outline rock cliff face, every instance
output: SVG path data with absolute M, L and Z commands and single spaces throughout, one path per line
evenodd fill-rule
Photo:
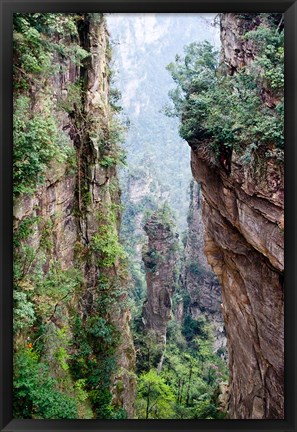
M 204 251 L 204 225 L 202 219 L 202 215 L 201 202 L 202 198 L 200 185 L 192 180 L 190 194 L 190 206 L 188 218 L 188 231 L 187 242 L 185 248 L 185 267 L 183 273 L 183 284 L 190 297 L 191 301 L 189 306 L 191 315 L 193 319 L 197 318 L 201 314 L 205 315 L 213 325 L 215 338 L 214 349 L 216 351 L 220 348 L 224 349 L 226 346 L 226 338 L 221 303 L 222 303 L 221 294 L 221 288 L 218 280 L 207 261 Z
M 58 262 L 64 272 L 74 268 L 80 271 L 83 279 L 80 289 L 72 292 L 63 301 L 58 301 L 52 313 L 46 318 L 41 314 L 47 333 L 48 346 L 45 352 L 50 365 L 52 374 L 61 373 L 71 387 L 71 378 L 66 367 L 62 370 L 60 366 L 52 361 L 50 344 L 57 336 L 58 328 L 67 328 L 68 339 L 74 338 L 73 319 L 80 319 L 83 327 L 88 328 L 90 318 L 96 315 L 99 323 L 100 319 L 96 310 L 101 297 L 98 281 L 104 276 L 121 283 L 125 291 L 125 279 L 121 275 L 121 264 L 117 258 L 110 269 L 104 270 L 94 246 L 94 239 L 104 218 L 108 218 L 110 209 L 115 207 L 114 216 L 108 222 L 117 236 L 120 220 L 120 214 L 117 208 L 120 201 L 120 194 L 117 184 L 117 175 L 115 165 L 107 166 L 101 162 L 109 153 L 108 142 L 111 120 L 109 100 L 108 41 L 104 18 L 99 14 L 86 14 L 78 23 L 79 45 L 89 53 L 80 67 L 67 60 L 58 57 L 54 60 L 65 70 L 51 78 L 46 91 L 50 93 L 55 104 L 71 104 L 68 113 L 57 111 L 61 133 L 66 130 L 70 137 L 69 147 L 76 149 L 72 168 L 65 162 L 53 161 L 51 167 L 47 170 L 45 184 L 39 187 L 33 196 L 22 195 L 17 198 L 14 208 L 14 222 L 16 231 L 24 219 L 35 218 L 31 235 L 25 241 L 37 251 L 36 261 L 43 259 L 38 254 L 41 248 L 41 244 L 45 236 L 49 245 L 41 268 L 45 278 L 53 261 Z M 111 387 L 114 407 L 125 409 L 129 417 L 133 417 L 136 384 L 133 372 L 135 368 L 135 352 L 129 326 L 130 315 L 128 309 L 120 300 L 126 297 L 125 293 L 114 302 L 118 305 L 103 318 L 116 327 L 122 337 L 116 349 L 117 368 L 111 380 Z M 76 101 L 71 100 L 70 87 L 80 79 L 82 86 Z M 85 402 L 82 416 L 89 419 L 94 416 L 89 403 Z M 68 354 L 77 355 L 75 341 L 72 340 Z M 35 299 L 37 305 L 46 300 L 39 297 Z M 93 358 L 96 358 L 96 338 L 95 336 Z M 42 100 L 40 100 L 38 109 L 42 109 Z M 98 339 L 97 345 L 103 343 Z
M 177 235 L 173 230 L 170 225 L 162 220 L 159 215 L 155 213 L 145 224 L 144 229 L 148 236 L 148 244 L 146 252 L 142 255 L 145 266 L 147 286 L 147 299 L 144 304 L 143 311 L 143 316 L 146 329 L 154 331 L 160 343 L 166 343 L 166 338 L 167 324 L 171 318 L 172 304 L 172 296 L 175 288 L 176 278 L 175 269 L 178 257 L 177 252 Z
M 194 177 L 201 184 L 203 220 L 205 227 L 205 251 L 208 261 L 218 277 L 222 287 L 223 313 L 227 332 L 230 376 L 230 389 L 229 412 L 231 418 L 240 419 L 284 418 L 283 394 L 284 360 L 283 354 L 284 340 L 284 305 L 283 298 L 284 242 L 283 238 L 284 220 L 284 185 L 283 166 L 268 156 L 249 166 L 242 164 L 237 154 L 233 150 L 230 175 L 220 168 L 210 165 L 198 149 L 193 146 L 191 164 Z M 232 73 L 253 59 L 253 48 L 242 43 L 240 20 L 233 14 L 224 14 L 221 23 L 222 44 L 224 61 L 229 65 Z
M 232 74 L 238 71 L 242 67 L 249 64 L 253 61 L 256 49 L 254 41 L 249 40 L 245 40 L 239 36 L 243 36 L 246 31 L 251 30 L 258 24 L 260 23 L 260 17 L 255 16 L 247 21 L 245 21 L 243 27 L 243 22 L 237 14 L 229 13 L 221 14 L 221 21 L 220 32 L 221 40 L 224 44 L 224 49 L 222 54 L 222 58 L 225 62 L 229 69 L 229 73 Z M 245 14 L 247 15 L 251 18 L 251 14 Z
M 258 51 L 258 47 L 256 41 L 244 38 L 244 34 L 255 29 L 261 24 L 263 20 L 260 13 L 250 14 L 242 14 L 226 13 L 221 14 L 220 27 L 220 36 L 223 47 L 222 56 L 221 60 L 227 65 L 230 76 L 237 72 L 243 67 L 251 65 Z M 262 98 L 264 104 L 271 108 L 276 106 L 278 99 L 267 87 L 264 81 L 263 85 Z M 283 28 L 283 15 L 274 13 L 270 17 L 275 23 L 278 29 Z

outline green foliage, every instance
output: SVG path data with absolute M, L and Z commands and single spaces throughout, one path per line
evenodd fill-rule
M 14 282 L 13 299 L 13 303 L 14 307 L 13 312 L 13 329 L 15 334 L 23 330 L 26 330 L 34 324 L 36 318 L 36 314 L 34 302 L 32 298 L 33 296 L 34 285 L 31 279 L 31 274 L 36 262 L 37 253 L 32 247 L 23 243 L 29 236 L 33 234 L 36 229 L 36 225 L 40 219 L 39 217 L 26 217 L 20 224 L 18 230 L 14 232 L 13 240 L 14 248 L 13 277 Z
M 115 274 L 111 268 L 116 264 L 117 260 L 124 257 L 123 249 L 119 243 L 116 224 L 116 206 L 112 206 L 101 211 L 98 216 L 99 226 L 97 234 L 92 238 L 91 249 L 98 259 L 97 265 L 100 269 L 97 291 L 92 304 L 92 309 L 84 319 L 76 315 L 73 330 L 74 335 L 73 343 L 76 348 L 70 362 L 71 373 L 75 379 L 84 379 L 85 384 L 84 389 L 91 403 L 95 418 L 106 419 L 116 418 L 114 419 L 126 418 L 127 415 L 123 409 L 117 409 L 111 405 L 112 397 L 110 392 L 111 378 L 116 368 L 116 361 L 115 354 L 120 341 L 120 335 L 118 329 L 111 321 L 110 316 L 119 313 L 122 309 L 126 295 L 125 289 L 121 287 L 121 274 Z
M 116 224 L 115 212 L 111 209 L 105 214 L 100 211 L 99 218 L 99 226 L 96 234 L 92 237 L 91 242 L 91 249 L 98 257 L 98 264 L 99 266 L 108 268 L 113 266 L 119 259 L 124 259 L 126 255 L 122 246 L 119 241 L 119 239 Z
M 186 339 L 188 343 L 194 340 L 192 339 L 197 335 L 201 336 L 205 338 L 208 337 L 208 333 L 205 327 L 206 322 L 204 318 L 202 317 L 196 320 L 192 319 L 190 315 L 188 314 L 187 314 L 184 320 L 184 324 L 182 330 L 182 332 Z
M 193 43 L 185 48 L 185 55 L 184 59 L 176 55 L 175 63 L 169 64 L 167 68 L 171 74 L 174 81 L 178 84 L 177 88 L 171 91 L 169 95 L 175 105 L 173 109 L 167 108 L 167 114 L 182 117 L 182 124 L 180 130 L 181 137 L 188 140 L 194 137 L 201 139 L 208 136 L 207 130 L 203 125 L 202 121 L 206 116 L 207 108 L 207 102 L 206 97 L 208 92 L 215 88 L 216 84 L 215 75 L 216 69 L 218 65 L 218 54 L 213 48 L 209 42 Z
M 52 236 L 53 232 L 53 221 L 50 219 L 48 219 L 44 221 L 41 232 L 40 241 L 40 248 L 45 251 L 51 251 L 53 246 Z
M 28 299 L 28 295 L 27 293 L 14 290 L 13 295 L 13 301 L 14 306 L 13 313 L 14 318 L 13 319 L 13 325 L 14 333 L 24 328 L 32 326 L 35 320 L 35 311 L 33 303 Z
M 134 334 L 134 343 L 138 351 L 137 361 L 136 366 L 137 375 L 139 375 L 143 372 L 149 372 L 149 370 L 153 368 L 157 368 L 161 356 L 163 347 L 159 345 L 156 335 L 154 331 L 149 331 L 143 335 L 143 326 Z
M 35 290 L 33 299 L 36 305 L 35 308 L 41 316 L 47 319 L 51 317 L 56 310 L 58 306 L 66 303 L 70 299 L 70 295 L 73 295 L 79 291 L 84 280 L 80 271 L 75 268 L 70 268 L 66 270 L 63 270 L 59 261 L 55 260 L 51 260 L 48 272 L 44 275 L 36 275 L 32 282 L 35 283 Z
M 58 349 L 56 350 L 55 355 L 56 359 L 61 367 L 66 372 L 69 368 L 68 362 L 71 357 L 68 353 L 67 348 L 70 344 L 70 341 L 69 330 L 67 327 L 62 327 L 56 331 L 56 340 L 58 341 L 59 345 Z
M 56 419 L 77 419 L 77 404 L 74 398 L 60 392 L 56 387 L 56 382 L 54 378 L 50 376 L 48 365 L 40 361 L 35 353 L 29 349 L 21 349 L 15 354 L 14 373 L 14 402 L 13 409 L 15 418 Z
M 138 392 L 136 401 L 139 418 L 150 419 L 161 419 L 172 418 L 174 414 L 174 395 L 170 387 L 166 384 L 164 379 L 152 368 L 149 372 L 141 374 L 138 380 Z
M 227 379 L 228 375 L 227 366 L 218 355 L 214 353 L 213 348 L 214 340 L 212 327 L 205 317 L 201 316 L 198 320 L 194 320 L 186 315 L 185 321 L 178 332 L 179 323 L 174 323 L 174 331 L 168 333 L 168 342 L 162 371 L 162 375 L 171 387 L 175 395 L 176 400 L 175 413 L 175 418 L 198 418 L 197 415 L 201 415 L 201 418 L 205 418 L 210 415 L 214 418 L 221 418 L 222 416 L 217 407 L 215 395 L 217 391 L 217 387 L 219 383 Z M 212 411 L 205 414 L 201 412 L 197 413 L 201 406 L 201 401 L 208 399 L 208 406 L 211 406 Z M 181 335 L 185 336 L 186 343 L 180 343 Z
M 172 345 L 170 345 L 165 360 L 163 374 L 167 381 L 171 383 L 173 389 L 176 397 L 176 404 L 180 409 L 193 407 L 196 396 L 212 390 L 208 388 L 207 383 L 203 380 L 201 367 L 194 355 L 189 354 L 188 349 L 183 352 L 178 350 Z M 191 418 L 191 410 L 189 410 L 187 414 L 187 418 Z
M 128 419 L 128 415 L 125 409 L 123 408 L 121 408 L 117 410 L 118 411 L 113 410 L 112 417 L 112 419 L 117 420 L 124 420 Z
M 95 418 L 106 419 L 114 419 L 126 418 L 127 415 L 123 409 L 118 409 L 112 406 L 112 396 L 110 390 L 112 376 L 117 366 L 115 354 L 120 341 L 120 333 L 111 318 L 121 311 L 125 303 L 126 294 L 124 286 L 124 263 L 119 268 L 119 261 L 126 257 L 123 248 L 119 242 L 117 227 L 117 218 L 118 206 L 113 205 L 102 208 L 98 214 L 98 230 L 91 240 L 90 249 L 96 258 L 96 264 L 100 270 L 97 289 L 88 316 L 83 318 L 75 315 L 75 323 L 73 328 L 75 352 L 70 361 L 70 370 L 75 380 L 81 379 L 85 380 L 84 390 L 87 394 L 90 401 Z M 114 271 L 117 266 L 117 272 Z
M 177 115 L 181 121 L 180 133 L 183 138 L 194 143 L 208 143 L 208 149 L 218 158 L 224 148 L 230 149 L 234 148 L 241 153 L 253 146 L 257 149 L 262 146 L 266 147 L 273 144 L 282 149 L 284 144 L 283 127 L 283 100 L 279 98 L 283 95 L 284 76 L 283 71 L 284 56 L 283 43 L 283 32 L 279 32 L 274 28 L 262 25 L 255 30 L 246 33 L 243 38 L 257 41 L 259 52 L 251 67 L 242 69 L 231 77 L 225 74 L 222 66 L 218 67 L 218 55 L 208 42 L 194 43 L 185 48 L 185 58 L 177 57 L 175 62 L 167 67 L 178 86 L 169 93 L 175 108 L 167 108 L 167 115 Z M 262 102 L 261 90 L 264 87 L 280 100 L 276 107 L 268 107 Z
M 278 93 L 282 94 L 284 86 L 284 31 L 279 32 L 276 28 L 267 27 L 264 23 L 255 30 L 248 32 L 244 35 L 244 39 L 254 41 L 257 45 L 257 49 L 259 50 L 259 54 L 253 64 L 253 70 L 255 78 L 259 84 L 264 83 L 274 93 Z
M 30 107 L 31 102 L 28 97 L 22 96 L 15 100 L 13 123 L 13 137 L 14 143 L 13 170 L 14 194 L 27 193 L 32 194 L 35 190 L 37 185 L 43 183 L 45 169 L 53 158 L 61 162 L 67 157 L 68 142 L 66 135 L 61 134 L 58 130 L 55 118 L 52 114 L 52 108 L 50 104 L 44 105 L 42 112 L 33 113 Z
M 92 402 L 94 413 L 95 411 L 95 418 L 102 419 L 108 419 L 112 418 L 112 413 L 113 409 L 111 405 L 111 402 L 112 396 L 110 392 L 107 388 L 102 388 L 101 386 L 100 390 L 95 389 L 90 391 L 89 394 Z
M 182 326 L 173 319 L 168 326 L 167 341 L 162 370 L 158 373 L 156 372 L 164 347 L 158 343 L 154 332 L 150 332 L 144 336 L 140 328 L 135 334 L 134 342 L 138 352 L 137 361 L 138 389 L 136 404 L 137 418 L 163 418 L 184 419 L 203 418 L 223 418 L 224 414 L 219 411 L 216 400 L 218 384 L 228 378 L 227 366 L 218 355 L 214 353 L 213 348 L 214 341 L 212 327 L 205 317 L 201 316 L 198 320 L 186 319 Z M 164 405 L 163 396 L 160 387 L 164 383 L 170 390 L 167 401 L 167 405 L 163 412 Z
M 70 363 L 71 372 L 75 380 L 84 380 L 84 390 L 87 394 L 91 402 L 95 418 L 104 419 L 116 418 L 124 414 L 114 409 L 111 404 L 112 396 L 110 392 L 111 378 L 116 366 L 115 351 L 118 345 L 119 337 L 117 330 L 108 322 L 100 316 L 94 316 L 88 317 L 85 324 L 77 315 L 75 318 L 73 343 L 77 350 L 72 357 Z
M 162 254 L 161 256 L 161 253 L 154 249 L 150 249 L 143 253 L 142 257 L 145 264 L 146 270 L 148 272 L 150 272 L 155 273 L 158 266 L 163 260 L 164 258 Z
M 117 275 L 113 277 L 109 274 L 105 274 L 102 272 L 98 279 L 98 293 L 100 294 L 95 301 L 96 307 L 97 312 L 103 316 L 105 316 L 110 313 L 116 314 L 120 312 L 121 308 L 125 308 L 126 304 L 125 302 L 126 296 L 125 282 Z
M 109 102 L 112 108 L 115 112 L 119 112 L 123 109 L 118 103 L 121 99 L 121 92 L 116 88 L 111 88 L 109 92 Z
M 52 75 L 58 72 L 57 66 L 54 66 L 54 56 L 59 53 L 61 57 L 66 58 L 76 64 L 80 64 L 83 59 L 87 57 L 89 53 L 80 47 L 78 43 L 73 42 L 78 36 L 76 22 L 81 18 L 76 14 L 44 13 L 29 13 L 27 14 L 15 13 L 13 19 L 14 30 L 13 35 L 14 63 L 14 84 L 15 90 L 20 91 L 29 89 L 32 84 L 39 84 L 43 82 Z M 57 42 L 57 36 L 61 39 Z
M 95 414 L 95 418 L 100 419 L 127 419 L 127 414 L 123 408 L 117 410 L 112 406 L 111 402 L 112 398 L 112 394 L 110 392 L 107 388 L 101 388 L 98 390 L 94 390 L 90 391 L 90 395 L 93 405 Z
M 86 379 L 79 379 L 75 382 L 74 386 L 76 393 L 76 397 L 79 402 L 84 402 L 86 399 L 87 401 L 88 395 L 86 391 L 85 392 Z
M 193 418 L 196 419 L 223 419 L 225 418 L 225 414 L 218 410 L 212 398 L 209 394 L 203 394 L 205 395 L 201 395 L 197 401 L 194 411 Z
M 113 156 L 103 156 L 100 161 L 100 165 L 103 167 L 107 168 L 113 166 L 117 164 L 117 159 Z
M 84 281 L 81 272 L 74 268 L 63 270 L 58 260 L 48 260 L 48 270 L 45 275 L 41 267 L 46 263 L 46 258 L 41 248 L 48 245 L 47 236 L 43 239 L 43 235 L 47 233 L 49 225 L 43 222 L 41 218 L 34 217 L 25 219 L 20 225 L 19 229 L 14 236 L 14 242 L 16 246 L 14 256 L 14 331 L 24 330 L 33 325 L 35 317 L 42 316 L 44 320 L 49 319 L 57 310 L 61 305 L 66 303 L 69 299 L 71 294 L 75 294 L 80 288 Z M 28 234 L 31 235 L 36 223 L 41 224 L 45 230 L 41 236 L 40 248 L 36 249 L 24 243 Z
M 91 335 L 98 339 L 98 343 L 102 343 L 107 346 L 109 346 L 115 343 L 115 336 L 116 330 L 114 326 L 105 319 L 99 316 L 99 317 L 95 316 L 95 317 L 92 316 L 87 318 L 85 326 L 86 332 Z
M 69 44 L 71 45 L 63 44 L 56 44 L 58 45 L 54 45 L 54 47 L 59 54 L 66 59 L 70 59 L 74 64 L 78 65 L 78 66 L 83 64 L 83 60 L 90 56 L 90 53 L 77 44 Z
M 125 135 L 127 129 L 126 128 L 119 118 L 115 117 L 115 112 L 112 112 L 108 128 L 102 128 L 98 136 L 97 130 L 95 135 L 91 134 L 91 138 L 94 143 L 98 146 L 102 155 L 100 159 L 100 165 L 106 168 L 117 165 L 117 164 L 125 166 L 126 164 L 126 154 L 121 145 L 124 141 Z
M 13 41 L 14 55 L 14 120 L 13 124 L 14 158 L 13 169 L 15 194 L 27 193 L 32 194 L 38 185 L 43 183 L 45 170 L 53 159 L 59 162 L 65 161 L 71 151 L 67 134 L 59 130 L 56 115 L 56 107 L 51 96 L 47 91 L 46 83 L 49 78 L 61 71 L 66 64 L 70 61 L 78 65 L 90 54 L 79 46 L 78 42 L 77 22 L 82 18 L 75 14 L 53 14 L 31 13 L 25 14 L 15 13 L 13 21 L 14 25 Z M 79 85 L 70 85 L 68 91 L 68 97 L 66 101 L 62 101 L 60 108 L 69 112 L 74 102 L 78 100 Z M 60 57 L 60 63 L 56 60 Z
M 17 248 L 21 246 L 21 241 L 25 240 L 34 233 L 34 226 L 40 219 L 40 218 L 36 216 L 31 216 L 33 217 L 27 217 L 22 220 L 19 225 L 17 231 L 14 232 L 13 237 L 13 244 L 15 248 Z
M 48 29 L 46 17 L 38 26 L 37 21 L 38 21 L 37 17 L 32 14 L 25 15 L 21 14 L 14 14 L 14 31 L 13 35 L 14 51 L 14 85 L 18 91 L 18 89 L 27 89 L 32 82 L 34 75 L 48 77 L 52 71 L 51 65 L 52 61 L 52 53 L 46 47 L 45 39 L 42 36 L 42 29 Z
M 79 82 L 71 83 L 66 86 L 67 94 L 66 98 L 61 100 L 58 102 L 58 106 L 60 109 L 65 111 L 69 114 L 71 114 L 75 111 L 76 111 L 76 115 L 81 114 L 82 114 L 82 102 L 83 88 L 83 84 L 81 81 L 77 81 Z
M 164 228 L 168 230 L 175 231 L 176 229 L 175 217 L 174 216 L 173 211 L 168 202 L 165 202 L 160 209 L 159 207 L 155 213 L 154 211 L 154 218 L 155 218 L 160 221 L 160 222 L 164 227 Z
M 15 396 L 15 407 L 16 418 L 91 418 L 90 403 L 96 418 L 109 418 L 122 419 L 127 417 L 125 410 L 112 407 L 111 380 L 117 366 L 116 352 L 120 338 L 116 325 L 112 324 L 114 317 L 125 304 L 124 269 L 118 263 L 126 256 L 119 242 L 117 231 L 120 209 L 115 206 L 100 215 L 98 232 L 92 240 L 92 251 L 86 246 L 83 251 L 96 267 L 99 275 L 98 288 L 86 317 L 73 316 L 73 306 L 78 300 L 84 280 L 81 271 L 76 268 L 65 268 L 53 250 L 54 242 L 54 218 L 46 220 L 41 216 L 24 219 L 14 237 L 15 254 L 14 267 L 14 329 L 16 333 Z M 14 14 L 14 194 L 34 194 L 37 186 L 43 184 L 47 168 L 56 168 L 53 162 L 66 163 L 66 175 L 78 169 L 76 150 L 69 145 L 69 140 L 60 129 L 61 110 L 68 114 L 71 123 L 70 135 L 75 132 L 81 135 L 86 143 L 95 145 L 102 167 L 109 168 L 124 162 L 125 156 L 120 146 L 124 130 L 113 114 L 121 109 L 116 104 L 118 97 L 116 90 L 109 99 L 113 102 L 110 118 L 87 115 L 84 110 L 85 81 L 66 85 L 67 96 L 56 101 L 50 90 L 52 80 L 57 78 L 56 74 L 62 74 L 74 66 L 87 65 L 89 53 L 81 47 L 77 27 L 85 24 L 88 20 L 87 14 Z M 89 185 L 84 182 L 81 189 L 83 206 L 88 207 L 91 200 Z M 112 200 L 118 197 L 118 185 L 111 181 L 107 186 Z M 28 340 L 28 350 L 23 350 L 21 345 Z
M 31 246 L 25 245 L 21 245 L 17 251 L 15 251 L 13 264 L 14 282 L 16 287 L 20 287 L 30 280 L 30 275 L 35 264 L 37 253 Z M 29 290 L 30 288 L 28 285 L 27 287 Z
M 188 344 L 182 332 L 182 329 L 180 323 L 178 323 L 175 319 L 171 319 L 168 324 L 167 331 L 167 336 L 169 340 L 173 341 L 179 351 L 180 350 L 181 352 L 187 350 L 188 348 Z M 174 312 L 175 306 L 176 298 L 174 295 L 173 302 L 174 306 L 173 310 Z

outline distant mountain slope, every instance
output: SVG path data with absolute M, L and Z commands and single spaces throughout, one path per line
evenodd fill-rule
M 176 211 L 179 229 L 186 229 L 186 216 L 189 204 L 188 193 L 188 187 L 191 177 L 189 160 L 190 154 L 188 146 L 178 135 L 178 123 L 177 119 L 166 117 L 162 110 L 168 102 L 168 92 L 174 83 L 166 68 L 169 63 L 175 59 L 176 54 L 183 54 L 183 47 L 191 42 L 206 39 L 219 47 L 219 29 L 211 24 L 214 20 L 216 14 L 110 14 L 107 18 L 111 39 L 114 43 L 113 52 L 115 63 L 114 69 L 119 71 L 114 78 L 115 86 L 122 92 L 122 103 L 124 110 L 130 121 L 130 127 L 126 143 L 128 165 L 132 172 L 134 167 L 150 169 L 155 182 L 160 184 L 164 192 L 163 196 Z

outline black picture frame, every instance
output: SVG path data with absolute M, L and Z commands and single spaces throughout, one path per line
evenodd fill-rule
M 23 431 L 73 431 L 80 430 L 84 432 L 95 431 L 171 431 L 230 431 L 234 430 L 257 431 L 296 431 L 296 413 L 297 409 L 296 390 L 296 316 L 297 312 L 296 301 L 296 250 L 297 238 L 296 226 L 297 206 L 296 183 L 297 153 L 296 148 L 297 58 L 297 0 L 257 0 L 243 1 L 229 0 L 225 2 L 221 0 L 162 0 L 158 1 L 154 0 L 110 0 L 106 1 L 92 0 L 87 2 L 66 0 L 62 1 L 11 1 L 0 0 L 1 30 L 1 138 L 0 155 L 1 165 L 0 198 L 1 220 L 0 241 L 1 245 L 0 266 L 1 288 L 0 315 L 1 319 L 0 336 L 1 347 L 0 356 L 1 377 L 0 428 L 2 432 Z M 283 12 L 285 16 L 285 190 L 285 346 L 285 420 L 125 420 L 13 420 L 12 415 L 12 370 L 13 348 L 12 325 L 12 195 L 12 12 L 47 12 L 163 12 Z

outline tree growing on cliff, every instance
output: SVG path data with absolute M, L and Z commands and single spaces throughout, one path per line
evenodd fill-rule
M 283 121 L 284 48 L 284 37 L 283 30 L 277 29 L 273 23 L 265 22 L 252 31 L 247 32 L 243 35 L 244 39 L 258 42 L 254 60 L 251 66 L 242 68 L 236 73 L 229 75 L 224 65 L 218 63 L 218 54 L 208 42 L 194 43 L 185 48 L 185 54 L 183 58 L 177 56 L 174 62 L 170 63 L 167 68 L 178 86 L 168 94 L 173 102 L 173 107 L 167 107 L 166 111 L 169 116 L 177 116 L 181 119 L 180 135 L 190 143 L 197 146 L 207 145 L 209 150 L 216 156 L 217 162 L 221 162 L 220 156 L 233 149 L 244 156 L 243 161 L 251 162 L 251 153 L 258 149 L 268 149 L 272 144 L 282 150 L 284 144 Z M 268 92 L 271 102 L 267 102 L 262 93 Z
M 59 126 L 56 114 L 57 107 L 50 96 L 45 90 L 48 80 L 58 72 L 58 64 L 53 60 L 59 56 L 78 65 L 90 54 L 78 44 L 74 42 L 78 37 L 76 23 L 78 16 L 74 14 L 30 13 L 25 14 L 15 13 L 13 17 L 13 76 L 14 104 L 13 129 L 14 151 L 13 170 L 14 194 L 18 195 L 24 193 L 32 194 L 38 185 L 44 181 L 45 170 L 53 159 L 60 161 L 66 160 L 71 152 L 67 135 L 64 131 L 59 130 Z M 42 105 L 38 99 L 42 97 Z M 68 44 L 72 37 L 73 42 Z M 56 38 L 60 38 L 59 43 Z

